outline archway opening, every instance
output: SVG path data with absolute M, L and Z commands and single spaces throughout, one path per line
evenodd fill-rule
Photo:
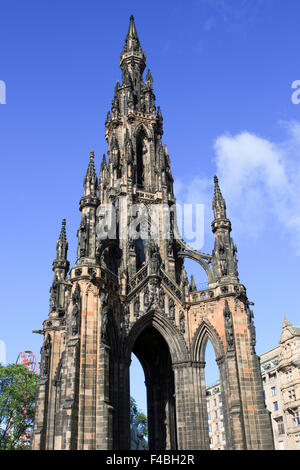
M 147 152 L 146 139 L 147 139 L 145 131 L 142 129 L 139 133 L 137 137 L 136 146 L 136 159 L 137 157 L 136 166 L 137 187 L 143 189 L 145 186 L 145 156 Z
M 211 450 L 225 450 L 226 442 L 224 420 L 222 386 L 220 379 L 219 367 L 216 361 L 216 357 L 214 348 L 210 340 L 207 340 L 205 351 L 205 377 L 206 393 L 207 415 L 208 419 L 207 426 L 207 430 L 209 434 L 209 444 Z
M 148 442 L 149 450 L 164 450 L 177 448 L 175 409 L 175 399 L 174 376 L 171 364 L 171 358 L 168 346 L 166 342 L 162 336 L 152 325 L 144 329 L 135 341 L 132 351 L 141 363 L 145 376 L 145 381 L 147 393 L 148 438 Z
M 130 397 L 130 415 L 131 437 L 131 450 L 147 450 L 148 446 L 148 432 L 146 435 L 147 427 L 147 422 L 145 423 L 145 419 L 147 420 L 147 397 L 144 372 L 141 364 L 133 352 L 131 356 L 130 375 L 130 388 L 131 392 Z

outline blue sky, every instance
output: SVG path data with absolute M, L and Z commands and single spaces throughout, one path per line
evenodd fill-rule
M 213 192 L 213 175 L 218 174 L 233 229 L 232 235 L 238 248 L 240 281 L 247 287 L 249 299 L 255 303 L 254 309 L 258 354 L 278 345 L 284 314 L 294 324 L 299 324 L 300 184 L 300 106 L 292 103 L 292 82 L 300 79 L 299 38 L 300 3 L 296 0 L 201 0 L 152 2 L 132 1 L 33 0 L 29 1 L 2 0 L 0 4 L 1 19 L 0 38 L 1 49 L 0 78 L 6 85 L 6 105 L 0 104 L 0 149 L 2 172 L 1 197 L 2 201 L 0 339 L 6 343 L 6 362 L 14 362 L 20 351 L 31 348 L 39 358 L 42 336 L 32 334 L 48 315 L 49 289 L 52 279 L 52 263 L 62 218 L 66 218 L 70 263 L 74 265 L 77 239 L 76 234 L 80 221 L 79 202 L 90 150 L 95 149 L 97 171 L 106 148 L 104 125 L 107 111 L 110 107 L 116 80 L 121 79 L 119 57 L 128 28 L 130 14 L 134 14 L 138 34 L 154 79 L 154 92 L 164 118 L 164 142 L 168 146 L 177 197 L 181 202 L 205 203 L 205 241 L 202 250 L 209 253 L 213 246 L 211 201 Z M 197 282 L 204 280 L 199 265 L 192 268 Z

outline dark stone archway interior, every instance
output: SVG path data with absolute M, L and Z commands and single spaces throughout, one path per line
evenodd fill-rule
M 148 413 L 149 449 L 154 450 L 177 449 L 177 443 L 176 434 L 174 377 L 168 345 L 158 331 L 153 327 L 147 327 L 142 332 L 137 339 L 133 348 L 133 352 L 139 360 L 144 370 L 147 393 Z

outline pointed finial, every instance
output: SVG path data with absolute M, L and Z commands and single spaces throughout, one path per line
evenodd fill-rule
M 57 242 L 56 249 L 57 254 L 56 259 L 61 260 L 61 259 L 66 260 L 67 254 L 68 244 L 66 236 L 66 219 L 62 219 L 62 224 L 60 233 L 59 238 Z
M 66 218 L 62 219 L 62 223 L 61 230 L 59 238 L 59 240 L 64 241 L 66 241 L 66 219 L 64 219 Z
M 193 273 L 191 276 L 190 287 L 190 292 L 195 292 L 197 289 L 194 279 Z
M 91 194 L 95 196 L 96 194 L 97 178 L 94 163 L 94 151 L 92 150 L 91 149 L 89 158 L 89 162 L 86 174 L 84 178 L 84 196 L 91 195 Z
M 139 40 L 136 29 L 133 15 L 131 15 L 130 18 L 130 22 L 128 32 L 125 40 L 125 44 L 123 49 L 123 53 L 131 50 L 138 51 L 142 52 L 141 46 Z
M 292 325 L 287 319 L 287 315 L 285 314 L 284 316 L 284 320 L 282 324 L 282 328 L 285 328 L 289 326 L 293 326 Z
M 221 192 L 218 181 L 218 178 L 215 174 L 214 179 L 214 188 L 213 209 L 215 218 L 226 218 L 226 204 Z
M 106 166 L 106 156 L 104 153 L 103 156 L 101 166 L 101 170 L 99 171 L 102 171 Z
M 146 85 L 150 88 L 154 87 L 153 86 L 153 78 L 151 74 L 150 69 L 148 69 L 146 77 Z

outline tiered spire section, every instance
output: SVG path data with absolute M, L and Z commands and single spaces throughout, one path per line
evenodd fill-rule
M 69 263 L 67 259 L 68 244 L 66 236 L 66 219 L 62 219 L 62 225 L 60 235 L 56 247 L 56 258 L 53 262 L 53 270 L 58 279 L 65 279 L 67 275 L 69 268 Z
M 213 204 L 213 208 L 215 219 L 226 219 L 226 204 L 221 192 L 218 181 L 218 178 L 215 174 L 214 179 L 214 193 Z
M 214 196 L 212 205 L 214 214 L 214 220 L 212 223 L 212 229 L 215 236 L 215 244 L 212 256 L 212 264 L 214 276 L 216 281 L 227 283 L 229 282 L 238 283 L 237 259 L 236 256 L 237 249 L 230 235 L 231 229 L 231 223 L 226 214 L 226 204 L 221 192 L 217 176 L 214 176 Z

